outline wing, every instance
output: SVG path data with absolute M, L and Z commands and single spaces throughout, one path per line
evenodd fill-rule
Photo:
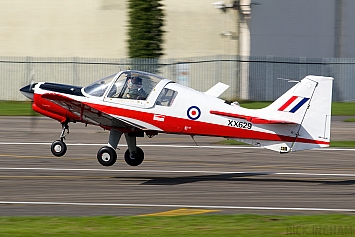
M 281 120 L 271 120 L 257 117 L 251 116 L 242 115 L 231 113 L 217 111 L 211 110 L 210 113 L 212 114 L 219 115 L 223 116 L 236 118 L 240 119 L 244 119 L 255 124 L 298 124 L 293 122 Z
M 71 98 L 64 96 L 52 93 L 42 95 L 42 97 L 58 105 L 72 113 L 78 116 L 83 123 L 97 125 L 107 129 L 113 128 L 122 129 L 128 129 L 132 131 L 137 130 L 145 130 L 146 128 L 140 125 L 133 122 L 117 116 L 108 114 L 94 108 L 87 103 L 75 100 Z

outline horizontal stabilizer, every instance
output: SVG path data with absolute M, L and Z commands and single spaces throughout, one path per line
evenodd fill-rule
M 204 93 L 211 96 L 215 97 L 219 97 L 223 92 L 229 88 L 229 85 L 223 84 L 225 83 L 218 82 L 218 83 L 205 92 Z

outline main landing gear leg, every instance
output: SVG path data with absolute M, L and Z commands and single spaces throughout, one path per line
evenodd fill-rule
M 66 153 L 67 149 L 67 147 L 63 140 L 65 139 L 65 138 L 69 133 L 69 128 L 67 120 L 66 122 L 62 123 L 62 131 L 60 136 L 60 140 L 57 140 L 52 143 L 51 147 L 51 151 L 53 155 L 58 157 L 62 156 Z
M 103 146 L 105 147 L 100 148 L 97 154 L 97 158 L 99 163 L 104 166 L 111 166 L 116 162 L 117 158 L 117 154 L 115 150 L 116 149 L 122 134 L 122 132 L 114 129 L 111 129 L 110 132 L 108 144 L 108 146 Z
M 144 153 L 142 149 L 136 146 L 136 137 L 134 136 L 129 136 L 129 134 L 128 133 L 124 133 L 128 147 L 128 148 L 125 153 L 124 157 L 127 164 L 131 166 L 137 166 L 141 164 L 143 162 L 144 158 Z

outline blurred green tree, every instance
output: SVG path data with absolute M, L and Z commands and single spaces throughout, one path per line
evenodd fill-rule
M 164 13 L 162 7 L 163 5 L 159 2 L 162 0 L 128 0 L 129 7 L 128 46 L 128 53 L 130 58 L 154 58 L 156 59 L 163 55 L 163 51 L 162 47 L 163 41 L 163 36 L 164 32 L 162 28 L 164 24 L 163 20 L 164 18 Z

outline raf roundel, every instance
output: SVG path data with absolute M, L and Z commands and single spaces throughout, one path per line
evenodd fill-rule
M 197 120 L 200 116 L 201 114 L 201 110 L 196 106 L 191 106 L 187 111 L 187 115 L 189 119 L 193 120 Z

